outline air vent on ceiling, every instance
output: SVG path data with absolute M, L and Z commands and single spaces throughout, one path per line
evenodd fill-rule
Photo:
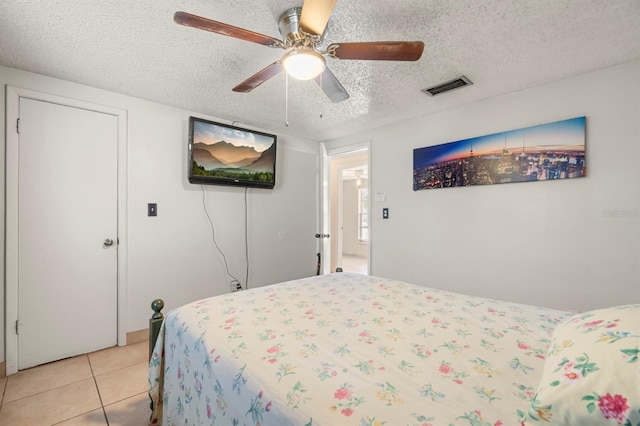
M 420 90 L 430 96 L 434 96 L 456 89 L 473 84 L 469 79 L 464 76 L 459 77 L 441 84 L 424 89 Z

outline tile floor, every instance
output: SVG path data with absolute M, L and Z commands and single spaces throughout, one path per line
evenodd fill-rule
M 148 342 L 144 341 L 122 347 L 115 347 L 21 371 L 14 375 L 0 379 L 0 426 L 48 426 L 52 425 L 69 426 L 143 426 L 148 425 L 149 413 L 149 398 L 147 392 L 147 372 Z
M 342 263 L 343 263 L 342 267 L 344 272 L 350 272 L 363 274 L 367 275 L 367 258 L 358 256 L 348 255 L 343 255 Z

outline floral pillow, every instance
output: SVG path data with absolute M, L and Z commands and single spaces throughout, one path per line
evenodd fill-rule
M 575 315 L 556 328 L 553 334 L 538 391 L 529 408 L 527 424 L 536 425 L 609 425 L 640 426 L 640 313 L 640 304 L 598 310 Z

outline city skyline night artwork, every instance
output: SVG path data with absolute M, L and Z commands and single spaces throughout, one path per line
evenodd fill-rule
M 414 149 L 413 156 L 413 190 L 417 190 L 449 187 L 577 178 L 586 176 L 585 148 L 586 136 L 586 116 L 508 131 L 427 147 Z

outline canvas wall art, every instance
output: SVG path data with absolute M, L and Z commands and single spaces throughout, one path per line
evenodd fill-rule
M 414 149 L 413 156 L 413 191 L 428 189 L 463 186 L 576 178 L 586 176 L 585 149 L 585 132 L 586 116 L 483 136 L 427 147 Z

